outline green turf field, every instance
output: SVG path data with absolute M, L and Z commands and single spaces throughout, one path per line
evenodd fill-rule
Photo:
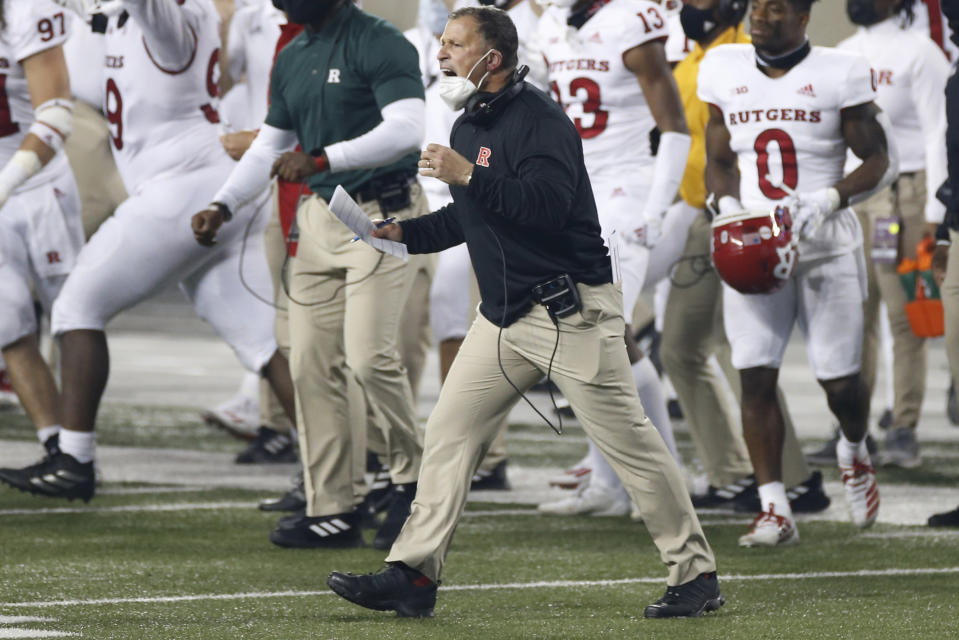
M 880 524 L 863 534 L 844 522 L 800 521 L 801 545 L 787 550 L 743 550 L 735 544 L 750 519 L 740 514 L 703 514 L 706 533 L 717 554 L 727 604 L 718 612 L 696 620 L 653 621 L 642 618 L 643 607 L 663 593 L 665 571 L 643 526 L 624 518 L 554 518 L 539 516 L 530 504 L 471 503 L 453 542 L 433 620 L 405 620 L 354 606 L 327 592 L 324 579 L 330 570 L 372 571 L 379 567 L 385 554 L 372 548 L 330 552 L 278 549 L 266 540 L 275 517 L 256 511 L 255 503 L 270 492 L 196 488 L 163 492 L 155 486 L 106 484 L 90 505 L 52 501 L 0 487 L 0 638 L 79 637 L 97 640 L 171 638 L 195 639 L 402 638 L 559 638 L 742 638 L 752 640 L 778 638 L 934 639 L 959 638 L 959 532 L 931 531 L 924 527 Z M 921 470 L 879 476 L 889 482 L 957 488 L 959 483 L 954 447 L 940 442 L 943 458 L 932 456 Z M 576 458 L 580 446 L 561 442 L 547 447 L 527 440 L 543 430 L 519 427 L 511 436 L 511 449 L 523 464 L 551 462 L 558 468 Z M 140 435 L 156 447 L 181 442 L 164 429 L 185 430 L 174 412 L 142 428 Z M 128 420 L 120 410 L 107 409 L 101 444 L 119 444 L 110 425 Z M 202 448 L 232 450 L 237 443 L 204 432 Z M 0 417 L 3 434 L 19 433 L 18 421 Z M 679 438 L 685 454 L 691 452 L 687 439 Z

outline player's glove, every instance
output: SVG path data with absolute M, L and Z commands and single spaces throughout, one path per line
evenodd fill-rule
M 795 228 L 800 238 L 809 238 L 815 235 L 824 221 L 839 209 L 841 200 L 839 192 L 833 187 L 829 187 L 810 192 L 802 192 L 790 197 L 787 203 L 790 207 L 791 213 Z
M 631 239 L 637 243 L 649 249 L 653 248 L 662 236 L 662 218 L 658 216 L 652 216 L 642 225 L 634 230 Z

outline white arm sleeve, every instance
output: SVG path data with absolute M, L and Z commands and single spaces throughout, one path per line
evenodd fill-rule
M 947 127 L 945 89 L 950 70 L 948 62 L 940 50 L 934 45 L 929 47 L 929 52 L 924 61 L 918 65 L 913 76 L 913 100 L 917 113 L 924 141 L 926 180 L 926 192 L 925 217 L 927 222 L 940 223 L 945 215 L 945 206 L 935 196 L 937 189 L 948 177 L 945 140 Z
M 678 192 L 687 162 L 692 139 L 688 134 L 673 132 L 663 132 L 661 136 L 654 167 L 654 174 L 649 196 L 643 210 L 643 220 L 648 221 L 654 218 L 661 218 L 672 204 Z
M 264 123 L 260 128 L 257 136 L 249 148 L 234 168 L 224 185 L 215 194 L 212 201 L 224 204 L 233 214 L 241 206 L 266 188 L 270 181 L 269 175 L 273 164 L 281 154 L 294 148 L 297 142 L 295 131 L 275 128 Z
M 887 169 L 876 186 L 869 190 L 855 194 L 849 198 L 849 205 L 854 205 L 864 201 L 881 190 L 890 185 L 898 178 L 899 172 L 899 157 L 892 124 L 885 112 L 879 111 L 876 116 L 876 119 L 884 131 L 887 144 L 887 152 L 889 164 Z
M 143 31 L 146 47 L 153 60 L 162 68 L 174 72 L 184 69 L 190 62 L 195 54 L 197 44 L 196 35 L 188 20 L 188 14 L 177 4 L 176 0 L 122 0 L 124 7 Z
M 368 132 L 353 139 L 336 143 L 324 148 L 332 172 L 364 168 L 373 168 L 388 165 L 398 160 L 408 153 L 418 150 L 423 141 L 425 130 L 425 101 L 418 98 L 408 98 L 395 101 L 381 108 L 382 122 Z

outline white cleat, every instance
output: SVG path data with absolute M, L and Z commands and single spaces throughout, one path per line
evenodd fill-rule
M 845 491 L 848 507 L 853 524 L 860 528 L 867 528 L 876 522 L 879 509 L 880 499 L 875 470 L 871 464 L 868 453 L 864 459 L 854 457 L 852 466 L 839 465 L 841 477 Z
M 223 429 L 235 437 L 244 440 L 255 440 L 260 423 L 258 399 L 248 397 L 238 393 L 236 396 L 214 408 L 203 411 L 200 416 L 208 425 Z
M 581 489 L 574 495 L 557 501 L 545 503 L 538 506 L 538 511 L 545 514 L 566 516 L 575 515 L 608 516 L 623 516 L 629 514 L 631 510 L 631 502 L 625 490 L 621 487 L 614 489 L 607 487 L 590 484 Z
M 577 466 L 550 478 L 548 482 L 550 487 L 552 487 L 569 490 L 577 490 L 587 485 L 591 476 L 592 469 L 584 466 Z
M 760 513 L 753 522 L 749 531 L 739 538 L 738 545 L 744 547 L 766 547 L 789 546 L 799 544 L 799 537 L 798 530 L 791 518 L 775 514 L 773 504 L 769 504 L 769 511 Z

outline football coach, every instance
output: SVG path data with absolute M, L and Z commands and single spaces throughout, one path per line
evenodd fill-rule
M 380 573 L 361 575 L 333 572 L 326 582 L 339 595 L 363 607 L 395 611 L 402 616 L 432 616 L 445 556 L 467 499 L 471 477 L 512 406 L 548 369 L 588 433 L 610 462 L 638 507 L 669 572 L 666 595 L 644 609 L 647 617 L 695 616 L 722 606 L 714 558 L 692 506 L 681 473 L 637 397 L 624 342 L 621 290 L 614 285 L 610 258 L 603 243 L 579 135 L 561 107 L 522 80 L 523 70 L 517 72 L 517 31 L 506 13 L 495 8 L 464 8 L 452 13 L 440 42 L 441 92 L 452 109 L 466 108 L 451 131 L 452 149 L 431 143 L 420 157 L 420 174 L 449 183 L 454 202 L 432 214 L 380 227 L 375 235 L 406 244 L 411 254 L 438 252 L 466 241 L 481 292 L 480 311 L 454 362 L 427 425 L 418 491 L 409 516 Z

